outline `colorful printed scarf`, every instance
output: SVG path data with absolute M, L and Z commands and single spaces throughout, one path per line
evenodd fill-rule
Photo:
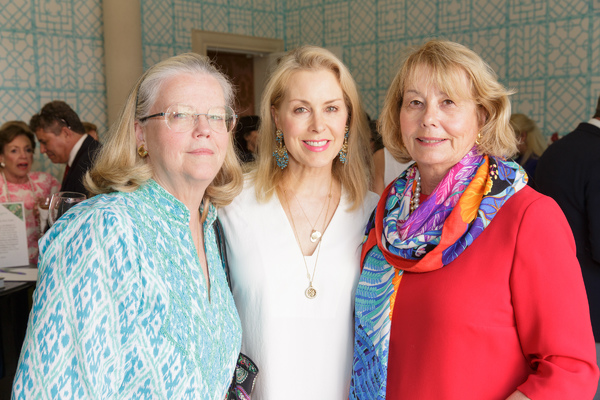
M 478 155 L 475 146 L 462 160 L 453 167 L 424 202 L 411 215 L 410 207 L 418 171 L 415 163 L 386 189 L 366 228 L 366 235 L 361 257 L 362 271 L 355 299 L 355 334 L 354 357 L 350 399 L 384 399 L 386 394 L 388 352 L 394 303 L 404 271 L 427 272 L 441 268 L 453 261 L 480 235 L 508 199 L 527 184 L 527 178 L 523 169 L 514 162 L 492 157 Z

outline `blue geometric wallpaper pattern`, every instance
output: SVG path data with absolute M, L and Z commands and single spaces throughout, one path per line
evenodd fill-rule
M 517 92 L 512 97 L 513 112 L 524 112 L 537 122 L 547 136 L 554 132 L 569 133 L 578 123 L 591 117 L 600 93 L 600 0 L 465 0 L 419 1 L 404 0 L 328 1 L 321 2 L 296 0 L 284 2 L 286 49 L 306 43 L 342 46 L 345 61 L 360 87 L 367 112 L 372 116 L 378 116 L 391 78 L 397 70 L 401 57 L 408 47 L 419 45 L 429 38 L 438 37 L 460 42 L 480 54 L 494 69 L 503 83 Z M 333 30 L 333 26 L 339 26 L 339 15 L 331 16 L 330 8 L 345 10 L 347 6 L 350 10 L 347 26 Z M 308 23 L 312 32 L 323 32 L 323 38 L 303 35 Z M 326 18 L 310 18 L 316 14 Z M 349 32 L 345 39 L 340 36 Z M 323 24 L 323 28 L 314 25 Z
M 359 86 L 367 112 L 375 118 L 379 115 L 388 86 L 407 48 L 419 45 L 429 38 L 438 37 L 460 42 L 476 51 L 490 64 L 504 84 L 516 91 L 512 98 L 513 111 L 527 114 L 537 122 L 545 134 L 568 133 L 580 122 L 590 118 L 600 94 L 600 0 L 217 0 L 141 0 L 143 61 L 145 68 L 167 57 L 191 50 L 191 30 L 195 29 L 262 37 L 283 39 L 287 50 L 303 44 L 312 44 L 342 48 L 344 61 L 349 67 Z M 107 127 L 103 50 L 102 0 L 0 0 L 0 122 L 12 119 L 27 120 L 47 102 L 54 99 L 66 100 L 85 120 L 96 123 L 102 133 Z M 60 169 L 38 154 L 38 168 L 60 175 Z
M 208 1 L 186 0 L 141 0 L 142 28 L 142 42 L 144 58 L 144 67 L 146 68 L 165 58 L 191 50 L 191 29 L 197 29 L 218 32 L 270 38 L 283 38 L 283 9 L 280 2 L 272 0 L 216 0 Z

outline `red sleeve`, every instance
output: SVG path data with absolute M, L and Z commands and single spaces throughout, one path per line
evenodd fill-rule
M 598 368 L 596 364 L 595 345 L 591 327 L 589 310 L 580 268 L 576 257 L 575 244 L 570 228 L 562 212 L 553 199 L 543 197 L 531 203 L 525 211 L 519 228 L 510 284 L 517 328 L 523 353 L 534 371 L 518 389 L 531 399 L 591 399 L 596 391 L 598 379 Z

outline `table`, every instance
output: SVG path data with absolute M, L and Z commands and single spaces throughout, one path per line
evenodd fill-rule
M 5 283 L 5 288 L 0 290 L 0 357 L 2 357 L 0 371 L 0 399 L 9 399 L 21 349 L 25 336 L 28 318 L 31 307 L 31 291 L 35 286 L 36 282 L 20 282 L 10 281 Z

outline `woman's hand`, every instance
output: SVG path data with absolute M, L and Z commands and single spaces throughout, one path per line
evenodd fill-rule
M 521 392 L 517 390 L 506 399 L 507 400 L 531 400 Z

